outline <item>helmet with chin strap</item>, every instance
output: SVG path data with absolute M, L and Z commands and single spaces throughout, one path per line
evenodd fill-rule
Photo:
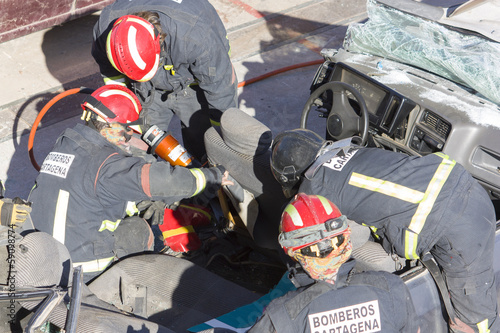
M 117 123 L 128 124 L 138 121 L 142 107 L 137 97 L 132 91 L 125 87 L 120 85 L 104 85 L 96 90 L 90 95 L 86 97 L 85 101 L 81 105 L 84 111 L 84 115 L 82 119 L 90 115 L 88 112 L 91 111 L 108 123 L 119 122 Z
M 145 19 L 132 15 L 126 15 L 117 19 L 108 35 L 106 43 L 106 51 L 108 58 L 111 63 L 117 70 L 133 80 L 143 82 L 150 80 L 155 74 L 159 66 L 159 62 L 161 49 L 160 44 L 160 35 L 153 25 Z
M 318 195 L 307 195 L 300 192 L 285 209 L 282 215 L 280 227 L 279 243 L 288 255 L 298 261 L 307 273 L 314 279 L 334 283 L 336 275 L 340 266 L 349 259 L 352 251 L 352 245 L 350 239 L 351 231 L 345 216 L 341 214 L 338 208 L 326 198 Z
M 313 131 L 306 129 L 296 129 L 283 132 L 277 135 L 272 145 L 271 162 L 272 173 L 276 179 L 284 189 L 291 189 L 297 184 L 304 172 L 315 160 L 319 151 L 323 146 L 326 141 Z
M 345 242 L 344 232 L 348 229 L 347 219 L 334 204 L 324 197 L 319 195 L 307 195 L 299 192 L 291 203 L 287 205 L 282 215 L 280 229 L 279 241 L 286 253 L 290 255 L 299 250 L 304 255 L 318 257 L 323 257 Z

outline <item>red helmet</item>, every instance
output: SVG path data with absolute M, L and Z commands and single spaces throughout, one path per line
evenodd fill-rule
M 129 89 L 121 85 L 104 85 L 96 90 L 89 96 L 85 100 L 81 106 L 85 112 L 89 109 L 91 110 L 108 123 L 117 122 L 124 124 L 135 122 L 139 119 L 139 114 L 142 109 L 140 102 L 136 95 Z
M 160 38 L 159 34 L 151 23 L 142 18 L 132 15 L 126 15 L 117 19 L 112 28 L 107 38 L 106 47 L 106 51 L 108 58 L 111 63 L 117 70 L 133 80 L 142 82 L 150 80 L 155 74 L 159 65 L 160 51 Z
M 281 220 L 279 241 L 286 253 L 292 256 L 294 252 L 299 251 L 304 255 L 310 256 L 323 257 L 346 241 L 344 234 L 349 229 L 346 217 L 342 215 L 338 208 L 331 202 L 323 196 L 315 195 L 307 195 L 303 193 L 298 193 L 290 204 L 288 204 L 283 213 Z M 338 237 L 339 244 L 332 244 L 331 240 Z
M 291 203 L 286 207 L 281 219 L 279 242 L 287 254 L 297 260 L 303 268 L 313 279 L 326 281 L 330 283 L 335 283 L 336 276 L 340 266 L 349 259 L 352 249 L 350 238 L 351 231 L 348 225 L 346 216 L 342 215 L 336 206 L 324 197 L 317 195 L 307 195 L 300 192 Z

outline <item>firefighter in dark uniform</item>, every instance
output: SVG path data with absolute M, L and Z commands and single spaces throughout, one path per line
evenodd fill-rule
M 249 332 L 269 333 L 338 332 L 419 332 L 419 327 L 413 303 L 406 285 L 398 276 L 385 272 L 355 272 L 355 260 L 350 258 L 352 247 L 350 236 L 351 232 L 346 219 L 334 204 L 322 196 L 299 193 L 283 212 L 281 220 L 279 241 L 285 252 L 291 257 L 296 260 L 307 274 L 301 273 L 295 274 L 292 278 L 298 289 L 272 301 L 262 316 Z
M 129 85 L 140 98 L 144 109 L 141 115 L 145 123 L 144 128 L 155 125 L 166 132 L 174 113 L 181 120 L 183 140 L 187 150 L 199 160 L 205 152 L 203 142 L 203 133 L 213 124 L 218 125 L 221 113 L 231 107 L 237 107 L 237 80 L 229 55 L 230 47 L 225 28 L 214 7 L 206 0 L 119 0 L 103 9 L 99 19 L 94 28 L 92 54 L 100 68 L 106 84 L 118 82 Z
M 442 269 L 458 320 L 454 323 L 450 322 L 451 329 L 456 332 L 465 331 L 472 329 L 476 332 L 500 332 L 499 326 L 495 280 L 493 270 L 493 259 L 495 224 L 495 212 L 488 194 L 463 167 L 442 153 L 431 154 L 423 157 L 417 157 L 375 148 L 366 148 L 350 145 L 350 139 L 333 143 L 324 140 L 314 132 L 303 129 L 284 131 L 276 137 L 272 149 L 271 163 L 274 175 L 285 191 L 292 193 L 296 191 L 324 196 L 336 204 L 347 218 L 371 227 L 376 238 L 380 239 L 385 250 L 408 259 L 418 259 L 430 252 Z
M 119 85 L 106 85 L 96 90 L 82 105 L 88 126 L 80 124 L 66 130 L 60 135 L 51 151 L 44 160 L 29 199 L 32 203 L 32 215 L 35 228 L 51 235 L 65 245 L 71 254 L 75 265 L 82 265 L 86 281 L 102 272 L 111 262 L 126 255 L 151 249 L 153 239 L 150 227 L 145 220 L 136 215 L 137 211 L 135 203 L 144 200 L 161 200 L 168 204 L 186 198 L 204 196 L 213 197 L 227 177 L 222 168 L 195 168 L 173 167 L 166 162 L 153 159 L 149 161 L 143 157 L 131 156 L 131 146 L 136 144 L 139 148 L 146 143 L 130 135 L 124 124 L 136 122 L 141 110 L 138 98 L 128 89 Z

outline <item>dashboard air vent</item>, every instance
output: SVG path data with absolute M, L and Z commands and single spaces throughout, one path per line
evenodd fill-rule
M 451 128 L 450 124 L 442 119 L 438 116 L 432 112 L 426 110 L 423 115 L 422 120 L 423 123 L 428 127 L 432 129 L 440 136 L 445 139 L 446 139 L 449 133 Z

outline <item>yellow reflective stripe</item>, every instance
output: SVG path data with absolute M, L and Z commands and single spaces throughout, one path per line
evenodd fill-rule
M 69 191 L 59 190 L 58 198 L 57 200 L 54 218 L 53 228 L 53 232 L 52 236 L 61 243 L 64 244 L 65 240 L 65 236 L 67 216 L 67 212 L 70 194 Z
M 210 119 L 210 122 L 212 126 L 220 126 L 220 122 L 218 122 L 212 119 Z
M 128 216 L 132 216 L 139 212 L 139 211 L 135 203 L 136 202 L 128 201 L 127 204 L 126 209 L 126 213 Z
M 187 205 L 185 205 L 181 204 L 180 207 L 183 207 L 192 210 L 196 211 L 204 215 L 208 218 L 211 219 L 211 217 L 209 213 L 204 210 L 200 208 L 195 207 Z
M 449 156 L 441 152 L 435 152 L 437 153 L 433 153 L 433 154 L 442 158 L 443 159 L 449 159 Z
M 373 226 L 366 225 L 365 223 L 362 223 L 362 225 L 368 227 L 372 231 L 373 235 L 376 239 L 380 239 L 380 236 L 376 234 L 378 233 L 377 232 L 378 228 L 377 228 Z
M 319 199 L 323 206 L 327 215 L 329 215 L 333 212 L 333 208 L 331 204 L 325 197 L 318 195 L 315 196 Z
M 83 272 L 87 273 L 94 272 L 98 272 L 102 271 L 108 267 L 110 263 L 114 260 L 115 256 L 112 257 L 94 260 L 86 262 L 77 262 L 73 263 L 73 267 L 82 266 Z
M 288 213 L 291 219 L 292 219 L 292 223 L 296 226 L 303 226 L 304 224 L 300 215 L 297 210 L 292 204 L 288 204 L 285 209 L 284 212 Z
M 416 212 L 413 217 L 409 227 L 411 230 L 419 234 L 425 223 L 427 217 L 432 209 L 435 202 L 443 186 L 456 163 L 455 161 L 447 158 L 442 160 L 442 163 L 438 167 L 425 192 L 424 197 L 417 208 Z
M 488 319 L 486 319 L 481 322 L 477 324 L 478 329 L 479 333 L 490 333 Z
M 418 206 L 416 211 L 408 227 L 412 231 L 406 231 L 405 240 L 405 257 L 408 259 L 418 259 L 419 257 L 416 253 L 417 242 L 418 240 L 418 235 L 423 228 L 427 218 L 430 213 L 437 198 L 444 184 L 448 178 L 452 170 L 457 163 L 453 160 L 449 159 L 449 157 L 443 154 L 438 154 L 444 159 L 438 167 L 425 192 L 424 197 Z
M 408 259 L 418 259 L 419 257 L 416 252 L 416 250 L 418 242 L 418 234 L 416 234 L 406 229 L 405 234 L 405 257 Z
M 169 238 L 170 237 L 181 235 L 189 233 L 194 233 L 195 231 L 193 226 L 191 225 L 187 225 L 189 226 L 185 226 L 170 230 L 163 231 L 162 234 L 165 239 Z
M 175 70 L 173 69 L 173 65 L 164 65 L 164 69 L 167 70 L 169 70 L 174 77 L 175 74 Z
M 195 178 L 196 184 L 196 189 L 193 195 L 191 196 L 194 196 L 198 194 L 204 190 L 206 185 L 206 179 L 204 173 L 198 168 L 191 168 L 193 169 L 189 169 L 192 173 Z
M 350 185 L 369 190 L 383 194 L 416 204 L 420 202 L 424 196 L 424 193 L 389 181 L 384 180 L 366 176 L 358 173 L 353 172 L 350 178 L 349 183 Z
M 117 76 L 111 77 L 107 77 L 103 76 L 103 78 L 105 85 L 114 84 L 123 85 L 121 86 L 126 86 L 127 81 L 127 77 L 124 75 L 119 75 Z
M 106 41 L 106 51 L 107 57 L 113 67 L 117 70 L 118 70 L 113 58 L 113 54 L 111 46 L 111 38 L 112 32 L 111 29 L 107 36 Z M 120 19 L 119 21 L 121 21 Z
M 114 222 L 109 220 L 106 220 L 102 221 L 102 223 L 100 227 L 99 232 L 101 232 L 105 230 L 109 230 L 110 232 L 114 232 L 117 228 L 121 221 L 120 219 Z

